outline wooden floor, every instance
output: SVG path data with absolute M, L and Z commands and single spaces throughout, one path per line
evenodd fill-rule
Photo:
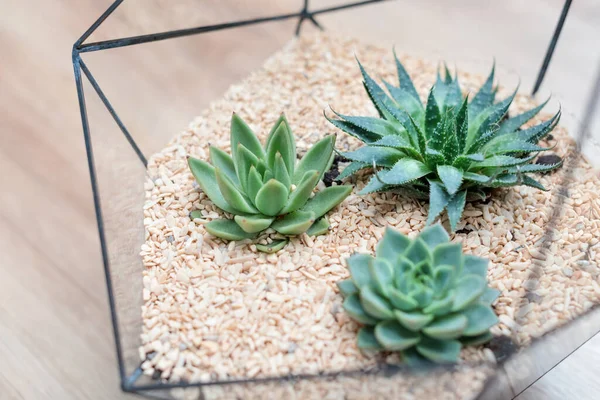
M 70 55 L 72 43 L 111 2 L 107 0 L 60 1 L 0 0 L 0 135 L 0 261 L 0 399 L 111 399 L 130 398 L 120 392 L 99 246 Z M 294 22 L 282 22 L 168 42 L 90 54 L 84 58 L 145 153 L 154 152 L 229 85 L 257 67 L 292 36 Z M 470 1 L 448 2 L 428 0 L 417 2 L 401 1 L 319 18 L 328 29 L 393 44 L 403 51 L 443 58 L 484 71 L 493 58 L 510 73 L 519 72 L 523 87 L 529 89 L 560 10 L 559 0 L 544 0 L 492 2 Z M 97 40 L 217 22 L 244 17 L 297 11 L 301 0 L 257 0 L 245 2 L 129 0 L 122 6 L 90 40 Z M 600 9 L 596 0 L 575 1 L 543 91 L 554 93 L 571 119 L 576 122 L 589 91 L 589 84 L 600 59 Z M 597 399 L 598 388 L 597 367 L 600 360 L 600 336 L 596 336 L 520 395 L 518 399 Z M 92 112 L 94 135 L 114 129 L 109 120 Z M 316 6 L 342 2 L 312 0 Z

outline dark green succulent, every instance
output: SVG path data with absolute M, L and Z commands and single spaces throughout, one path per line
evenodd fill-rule
M 546 103 L 511 118 L 505 118 L 516 93 L 501 101 L 495 101 L 497 88 L 493 86 L 494 68 L 484 84 L 470 101 L 468 95 L 463 97 L 457 76 L 453 78 L 446 67 L 444 80 L 438 72 L 437 81 L 430 91 L 425 105 L 423 105 L 409 76 L 399 60 L 395 57 L 399 80 L 399 88 L 384 81 L 388 94 L 371 78 L 359 63 L 366 90 L 380 117 L 348 116 L 336 113 L 339 119 L 328 119 L 333 125 L 364 142 L 366 146 L 342 155 L 353 162 L 340 174 L 340 180 L 364 168 L 374 167 L 376 172 L 361 193 L 393 190 L 416 198 L 429 199 L 430 206 L 427 224 L 431 223 L 446 209 L 453 232 L 461 217 L 467 198 L 486 198 L 485 189 L 518 185 L 522 184 L 544 190 L 546 189 L 527 173 L 550 171 L 559 167 L 563 162 L 547 165 L 531 164 L 537 153 L 548 149 L 536 144 L 557 126 L 560 116 L 560 111 L 550 119 L 527 129 L 520 130 L 521 126 L 535 116 Z
M 216 147 L 210 146 L 210 159 L 212 164 L 192 157 L 188 158 L 189 167 L 200 187 L 215 205 L 224 211 L 234 215 L 234 219 L 217 219 L 204 225 L 205 229 L 215 236 L 229 240 L 240 240 L 254 237 L 267 228 L 271 228 L 283 235 L 296 235 L 306 232 L 315 236 L 327 232 L 329 224 L 324 215 L 346 198 L 351 191 L 351 186 L 333 186 L 323 189 L 313 196 L 313 190 L 332 164 L 335 135 L 327 136 L 314 145 L 298 163 L 296 159 L 296 148 L 295 139 L 284 114 L 278 119 L 271 131 L 264 148 L 250 127 L 234 113 L 231 122 L 231 156 Z M 282 248 L 288 240 L 282 239 L 274 241 L 269 245 L 256 245 L 260 251 L 274 252 Z M 202 217 L 199 211 L 193 211 L 192 217 Z
M 347 261 L 352 279 L 337 282 L 344 299 L 343 307 L 350 317 L 363 325 L 358 334 L 358 344 L 359 348 L 393 351 L 400 351 L 408 363 L 424 360 L 440 363 L 457 362 L 462 345 L 486 343 L 492 336 L 489 330 L 498 320 L 491 306 L 499 293 L 496 289 L 488 288 L 486 279 L 488 260 L 474 256 L 462 254 L 461 244 L 449 242 L 448 235 L 439 223 L 425 229 L 413 240 L 389 227 L 377 246 L 375 257 L 367 254 L 354 254 Z

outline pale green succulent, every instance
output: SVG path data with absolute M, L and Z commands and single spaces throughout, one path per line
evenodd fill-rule
M 438 363 L 448 363 L 457 362 L 462 345 L 484 343 L 492 338 L 489 329 L 499 321 L 491 306 L 499 293 L 496 289 L 488 288 L 486 279 L 488 260 L 474 256 L 462 254 L 461 244 L 449 242 L 448 234 L 439 223 L 424 229 L 414 240 L 390 228 L 386 228 L 385 234 L 377 246 L 375 258 L 368 254 L 353 254 L 347 261 L 352 279 L 337 282 L 344 299 L 343 307 L 350 317 L 363 325 L 358 334 L 358 344 L 359 348 L 393 351 L 401 351 L 405 360 L 410 363 L 426 360 Z
M 497 102 L 493 68 L 486 82 L 473 97 L 463 96 L 457 77 L 452 77 L 446 67 L 444 80 L 438 73 L 437 81 L 430 91 L 426 104 L 422 103 L 409 75 L 396 56 L 399 86 L 384 82 L 388 94 L 374 81 L 359 63 L 366 90 L 380 117 L 336 115 L 341 119 L 328 119 L 332 124 L 367 144 L 357 150 L 341 154 L 353 162 L 338 176 L 340 180 L 364 168 L 373 167 L 378 170 L 360 194 L 382 191 L 396 191 L 415 198 L 429 199 L 428 225 L 432 223 L 445 209 L 453 232 L 460 221 L 467 197 L 486 199 L 486 190 L 490 188 L 524 185 L 546 190 L 530 173 L 550 171 L 561 166 L 563 161 L 548 165 L 531 164 L 538 153 L 549 149 L 537 145 L 538 141 L 550 133 L 560 120 L 560 111 L 547 121 L 523 130 L 519 128 L 539 113 L 546 103 L 511 118 L 505 118 L 516 93 Z
M 295 139 L 284 115 L 279 118 L 272 129 L 264 148 L 250 127 L 234 112 L 231 121 L 231 156 L 216 147 L 210 146 L 210 160 L 212 164 L 192 157 L 188 158 L 189 167 L 200 187 L 215 205 L 224 211 L 234 215 L 234 219 L 217 219 L 204 225 L 205 229 L 215 236 L 229 240 L 239 240 L 253 238 L 266 229 L 271 228 L 283 235 L 296 235 L 306 232 L 312 236 L 327 232 L 329 224 L 324 215 L 348 196 L 351 191 L 351 185 L 326 187 L 313 196 L 313 190 L 332 164 L 335 135 L 327 136 L 318 142 L 297 163 Z M 259 250 L 269 252 L 279 251 L 287 242 L 284 238 L 267 245 L 256 245 Z M 200 211 L 193 211 L 191 217 L 201 217 Z

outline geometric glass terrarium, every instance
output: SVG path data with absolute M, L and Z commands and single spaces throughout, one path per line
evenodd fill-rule
M 297 4 L 276 8 L 270 16 L 260 16 L 248 8 L 229 22 L 217 14 L 214 21 L 193 18 L 194 3 L 177 15 L 188 24 L 114 39 L 100 32 L 126 4 L 117 0 L 73 46 L 73 61 L 107 285 L 122 390 L 157 398 L 373 398 L 400 398 L 409 394 L 417 398 L 510 398 L 517 395 L 598 331 L 600 232 L 596 227 L 600 212 L 597 200 L 598 174 L 579 152 L 587 150 L 600 94 L 600 68 L 595 79 L 552 77 L 552 69 L 561 59 L 556 47 L 572 2 L 567 0 L 559 14 L 548 17 L 547 34 L 535 36 L 533 24 L 504 37 L 465 21 L 511 20 L 518 17 L 514 11 L 497 9 L 488 12 L 461 1 L 441 13 L 459 11 L 452 22 L 437 14 L 421 23 L 418 6 L 375 0 L 321 5 Z M 343 182 L 354 186 L 353 193 L 328 215 L 330 228 L 325 236 L 293 238 L 280 253 L 258 254 L 251 241 L 224 242 L 202 231 L 203 221 L 221 216 L 194 183 L 185 163 L 187 155 L 208 160 L 208 144 L 228 150 L 230 112 L 242 114 L 264 144 L 269 129 L 284 110 L 295 133 L 299 157 L 319 139 L 335 132 L 338 151 L 353 151 L 361 145 L 331 125 L 321 114 L 331 107 L 344 115 L 376 115 L 363 88 L 355 55 L 378 82 L 395 79 L 393 44 L 413 80 L 423 102 L 435 78 L 436 64 L 445 59 L 467 89 L 475 94 L 495 55 L 499 98 L 507 97 L 520 79 L 520 90 L 509 118 L 547 99 L 539 93 L 559 86 L 537 124 L 561 108 L 563 118 L 548 140 L 539 143 L 564 158 L 563 168 L 546 175 L 535 175 L 550 191 L 519 186 L 496 189 L 490 198 L 466 203 L 463 218 L 450 238 L 467 253 L 490 259 L 486 282 L 501 293 L 492 306 L 500 321 L 492 330 L 493 339 L 485 345 L 463 349 L 459 363 L 409 365 L 396 352 L 370 352 L 356 348 L 356 334 L 360 326 L 343 314 L 342 297 L 334 284 L 348 277 L 346 260 L 354 251 L 372 254 L 387 225 L 413 238 L 424 228 L 429 203 L 393 193 L 357 194 L 370 178 L 369 172 Z M 204 90 L 220 93 L 226 86 L 195 78 L 194 70 L 182 68 L 176 53 L 208 50 L 225 34 L 230 45 L 224 67 L 244 61 L 235 52 L 259 52 L 265 57 L 284 43 L 271 40 L 271 48 L 260 48 L 258 39 L 295 31 L 297 37 L 263 64 L 236 70 L 240 78 L 255 70 L 250 77 L 233 86 L 174 139 L 173 132 L 206 107 Z M 127 80 L 135 80 L 135 70 L 117 73 L 100 58 L 105 51 L 156 65 L 157 82 L 147 82 L 148 92 L 131 92 Z M 264 293 L 243 313 L 244 292 L 228 293 L 227 280 L 233 270 L 249 283 L 254 275 Z M 317 306 L 294 306 L 284 314 L 260 319 L 261 305 L 282 302 L 282 290 L 299 284 L 289 299 Z M 393 22 L 422 30 L 461 31 L 464 42 L 416 31 L 409 39 Z M 522 46 L 536 65 L 523 65 L 508 48 L 519 47 L 518 38 L 536 36 Z M 311 317 L 286 325 L 297 311 L 312 312 Z M 197 209 L 206 210 L 199 222 L 188 213 Z M 104 86 L 115 74 L 121 78 L 115 85 Z M 365 29 L 363 20 L 382 23 Z M 361 32 L 357 40 L 347 38 L 349 33 Z M 337 159 L 334 170 L 348 165 Z M 428 37 L 444 42 L 436 47 Z M 483 42 L 468 41 L 479 34 Z M 287 330 L 291 326 L 299 332 L 294 336 Z M 585 88 L 570 88 L 577 83 L 585 84 Z M 329 319 L 336 327 L 320 324 Z M 167 88 L 161 95 L 155 86 Z M 533 87 L 531 97 L 523 94 Z

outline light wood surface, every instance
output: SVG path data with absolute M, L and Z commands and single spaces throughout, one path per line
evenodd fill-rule
M 98 240 L 70 57 L 72 43 L 110 3 L 106 0 L 60 1 L 0 0 L 0 135 L 0 270 L 0 399 L 110 399 L 133 398 L 120 392 Z M 294 22 L 278 23 L 169 42 L 86 55 L 85 60 L 146 154 L 152 154 L 231 83 L 251 72 L 293 35 Z M 530 87 L 561 5 L 559 0 L 489 2 L 473 1 L 447 2 L 429 0 L 418 2 L 400 1 L 318 19 L 331 30 L 395 44 L 403 51 L 442 58 L 485 71 L 494 55 L 501 66 L 524 77 L 522 87 Z M 296 11 L 300 0 L 258 0 L 251 2 L 181 1 L 175 2 L 130 0 L 90 40 L 97 40 L 260 15 Z M 576 121 L 600 55 L 600 11 L 595 0 L 576 1 L 543 90 L 555 92 Z M 593 399 L 599 386 L 591 368 L 599 363 L 600 341 L 596 337 L 523 393 L 518 399 Z M 113 128 L 106 116 L 92 112 L 94 134 Z M 313 0 L 316 6 L 341 2 Z M 477 25 L 477 33 L 460 27 Z

